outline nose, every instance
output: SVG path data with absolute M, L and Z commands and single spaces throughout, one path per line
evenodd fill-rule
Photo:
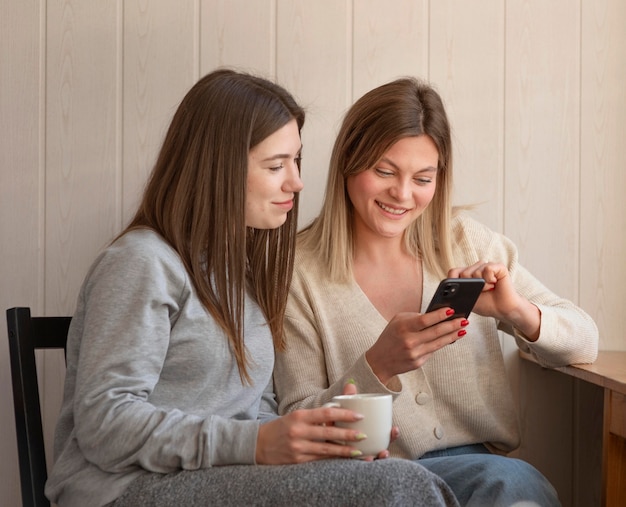
M 288 170 L 288 174 L 283 186 L 283 190 L 296 193 L 299 192 L 303 189 L 304 185 L 301 179 L 300 175 L 300 171 L 298 166 L 294 161 L 290 166 Z
M 392 185 L 389 189 L 389 193 L 391 197 L 400 202 L 406 201 L 410 199 L 412 191 L 411 186 L 410 180 L 399 178 L 394 181 Z

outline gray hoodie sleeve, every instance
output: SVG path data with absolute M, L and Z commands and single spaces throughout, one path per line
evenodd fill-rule
M 217 328 L 195 297 L 184 269 L 176 254 L 163 243 L 153 242 L 126 247 L 109 248 L 94 265 L 82 292 L 72 334 L 80 339 L 68 347 L 68 374 L 69 390 L 73 389 L 73 410 L 75 437 L 84 457 L 105 471 L 120 472 L 139 466 L 149 471 L 168 472 L 178 469 L 195 469 L 217 465 L 254 462 L 255 446 L 259 423 L 255 417 L 234 419 L 228 411 L 212 406 L 211 392 L 220 388 L 220 404 L 228 397 L 236 399 L 240 384 L 224 382 L 233 373 L 229 361 L 215 361 L 206 368 L 195 366 L 204 353 L 210 358 L 216 349 L 223 352 L 225 337 L 211 335 Z M 184 375 L 186 368 L 194 375 Z

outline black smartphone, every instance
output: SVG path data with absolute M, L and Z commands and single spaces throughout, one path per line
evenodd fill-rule
M 451 307 L 456 313 L 445 320 L 449 320 L 461 317 L 467 318 L 471 312 L 482 290 L 485 283 L 484 279 L 480 278 L 448 278 L 441 281 L 426 311 L 429 312 L 444 307 Z

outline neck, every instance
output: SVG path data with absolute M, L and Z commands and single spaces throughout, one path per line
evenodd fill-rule
M 363 262 L 374 263 L 383 262 L 387 264 L 391 262 L 395 259 L 410 257 L 404 246 L 404 241 L 403 236 L 385 237 L 369 232 L 362 231 L 355 231 L 354 238 L 354 262 Z

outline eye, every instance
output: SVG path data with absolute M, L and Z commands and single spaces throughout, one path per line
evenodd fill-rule
M 279 171 L 284 168 L 284 164 L 282 162 L 280 165 L 272 167 L 269 167 L 269 170 L 273 172 L 275 172 Z
M 394 175 L 393 174 L 393 172 L 387 169 L 381 168 L 376 168 L 375 170 L 376 174 L 382 177 L 386 177 Z
M 415 178 L 416 183 L 420 185 L 424 185 L 432 183 L 432 178 L 422 177 L 419 177 Z

